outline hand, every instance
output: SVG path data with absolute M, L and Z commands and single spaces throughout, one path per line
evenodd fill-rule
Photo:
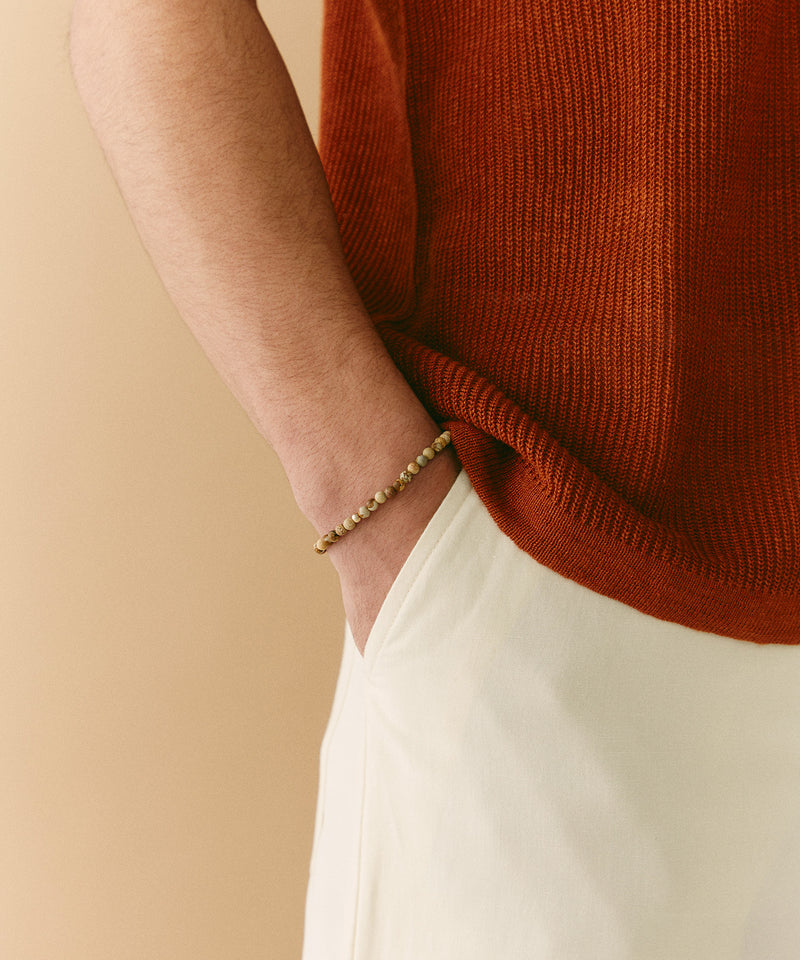
M 369 636 L 378 614 L 397 576 L 429 522 L 453 485 L 460 467 L 452 447 L 448 447 L 426 468 L 424 477 L 417 477 L 414 482 L 388 505 L 383 506 L 372 517 L 330 548 L 328 555 L 339 573 L 345 612 L 358 650 L 363 656 Z

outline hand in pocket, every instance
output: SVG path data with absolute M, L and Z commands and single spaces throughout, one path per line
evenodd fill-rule
M 330 549 L 329 555 L 338 572 L 346 616 L 359 652 L 363 655 L 371 631 L 380 610 L 396 578 L 423 532 L 450 490 L 459 472 L 460 466 L 450 447 L 432 463 L 415 482 L 350 534 Z

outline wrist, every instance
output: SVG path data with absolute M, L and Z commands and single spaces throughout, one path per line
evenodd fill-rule
M 441 433 L 443 428 L 430 416 L 392 360 L 368 319 L 368 327 L 354 326 L 344 354 L 346 361 L 337 366 L 327 361 L 302 381 L 293 379 L 293 396 L 286 396 L 265 415 L 269 422 L 262 430 L 281 461 L 300 510 L 318 531 L 326 532 L 365 501 L 397 479 L 400 471 Z

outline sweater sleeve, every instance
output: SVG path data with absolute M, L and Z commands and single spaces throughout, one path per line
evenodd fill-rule
M 339 0 L 325 0 L 320 152 L 328 178 L 347 259 L 364 302 L 371 315 L 398 318 L 408 314 L 414 308 L 414 262 L 417 225 L 417 205 L 412 142 L 406 107 L 407 47 L 404 4 L 399 0 L 358 0 L 342 4 Z

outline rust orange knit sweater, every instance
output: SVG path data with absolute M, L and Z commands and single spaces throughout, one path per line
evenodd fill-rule
M 800 9 L 796 0 L 467 0 L 328 0 L 324 35 L 321 151 L 352 272 L 391 354 L 433 416 L 451 430 L 455 448 L 479 495 L 502 530 L 534 558 L 568 578 L 656 617 L 749 642 L 800 643 Z

